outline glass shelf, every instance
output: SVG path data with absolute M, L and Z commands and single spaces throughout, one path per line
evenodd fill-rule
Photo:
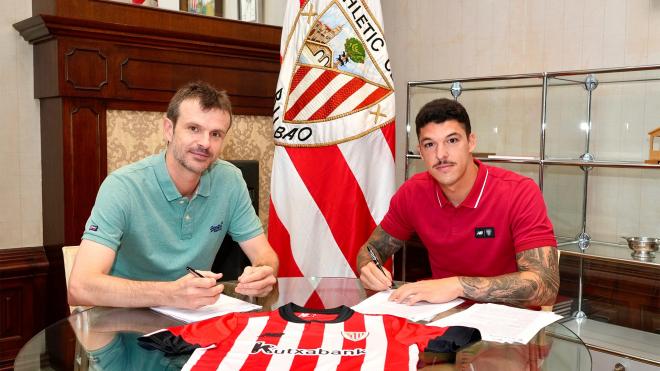
M 600 260 L 618 263 L 622 263 L 634 265 L 640 265 L 660 267 L 660 258 L 656 252 L 656 258 L 649 260 L 641 260 L 631 257 L 631 250 L 625 245 L 619 245 L 607 243 L 601 243 L 592 241 L 589 247 L 584 252 L 579 248 L 576 242 L 567 242 L 559 243 L 559 247 L 558 247 L 562 254 L 596 260 Z
M 482 157 L 474 157 L 483 162 L 504 163 L 514 163 L 537 164 L 549 165 L 568 166 L 581 166 L 598 167 L 621 168 L 657 169 L 660 169 L 660 164 L 650 164 L 637 162 L 619 161 L 584 161 L 576 159 L 550 159 L 540 160 L 539 158 L 520 156 L 504 156 L 494 155 L 496 156 Z M 420 154 L 410 153 L 406 155 L 406 159 L 421 159 Z

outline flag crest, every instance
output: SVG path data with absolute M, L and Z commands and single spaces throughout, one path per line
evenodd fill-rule
M 284 146 L 313 146 L 337 144 L 358 138 L 391 123 L 394 118 L 393 84 L 381 26 L 366 2 L 356 1 L 349 2 L 337 1 L 308 1 L 298 10 L 289 35 L 283 39 L 283 61 L 276 98 L 274 135 L 276 144 Z
M 279 276 L 356 277 L 355 263 L 357 252 L 383 218 L 394 190 L 394 142 L 395 102 L 390 63 L 382 28 L 382 15 L 379 0 L 310 0 L 287 2 L 280 49 L 281 69 L 276 92 L 273 122 L 274 151 L 268 238 L 280 258 Z

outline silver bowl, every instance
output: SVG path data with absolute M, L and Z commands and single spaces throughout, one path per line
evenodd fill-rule
M 633 250 L 632 257 L 637 259 L 644 260 L 653 259 L 655 256 L 654 252 L 658 251 L 658 248 L 660 244 L 660 238 L 646 237 L 621 237 L 626 240 L 630 249 Z

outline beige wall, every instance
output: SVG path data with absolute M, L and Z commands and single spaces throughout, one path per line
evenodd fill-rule
M 11 24 L 31 16 L 31 1 L 0 1 L 0 73 L 0 153 L 0 248 L 5 248 L 40 245 L 42 240 L 41 171 L 39 115 L 39 102 L 33 98 L 32 46 L 25 42 Z
M 569 70 L 660 64 L 660 0 L 562 0 L 558 1 L 498 0 L 461 1 L 439 0 L 420 0 L 412 1 L 382 0 L 387 41 L 393 68 L 397 93 L 397 180 L 403 181 L 403 157 L 405 140 L 406 82 L 411 81 L 475 77 Z M 660 235 L 660 208 L 648 206 L 660 204 L 660 171 L 595 169 L 589 183 L 588 230 L 596 240 L 619 242 L 622 235 Z M 648 154 L 647 132 L 660 125 L 660 109 L 657 104 L 660 94 L 660 83 L 646 87 L 602 85 L 597 89 L 592 118 L 594 126 L 591 151 L 602 159 L 644 160 Z M 540 93 L 531 91 L 526 94 L 518 91 L 512 102 L 497 101 L 490 92 L 461 96 L 461 100 L 468 106 L 478 137 L 477 151 L 513 155 L 538 156 L 538 130 L 540 122 Z M 581 223 L 582 177 L 579 169 L 555 167 L 546 172 L 544 192 L 557 234 L 569 237 L 575 236 Z M 580 153 L 579 123 L 585 120 L 585 93 L 578 87 L 575 91 L 552 95 L 548 119 L 548 151 L 561 155 L 561 146 L 573 145 L 569 152 Z M 493 128 L 498 123 L 508 124 L 510 135 L 499 133 L 499 141 L 494 141 Z M 535 166 L 526 165 L 513 169 L 535 177 Z M 414 104 L 419 105 L 435 97 L 430 95 Z
M 560 0 L 556 1 L 504 0 L 476 0 L 466 1 L 444 0 L 416 0 L 412 1 L 382 0 L 386 36 L 397 90 L 397 160 L 403 158 L 405 137 L 406 85 L 407 81 L 485 76 L 594 68 L 660 64 L 660 0 Z M 403 167 L 398 165 L 397 180 L 403 180 Z
M 397 159 L 403 159 L 406 81 L 591 68 L 660 64 L 660 0 L 561 0 L 557 1 L 501 0 L 456 1 L 452 0 L 382 0 L 386 36 L 398 92 L 397 107 Z M 27 17 L 31 14 L 29 1 L 1 1 L 0 6 L 0 45 L 3 51 L 0 55 L 1 90 L 0 111 L 4 120 L 0 126 L 0 168 L 3 173 L 0 190 L 0 248 L 36 245 L 41 244 L 40 142 L 38 124 L 38 102 L 33 99 L 32 49 L 10 25 Z M 403 162 L 398 160 L 397 179 L 403 180 Z

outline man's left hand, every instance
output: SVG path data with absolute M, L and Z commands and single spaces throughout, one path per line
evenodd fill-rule
M 274 275 L 273 268 L 265 265 L 263 266 L 247 266 L 244 271 L 238 279 L 238 283 L 235 289 L 237 293 L 250 296 L 265 296 L 272 291 L 273 287 L 277 280 Z
M 395 302 L 410 305 L 423 301 L 434 303 L 444 303 L 455 299 L 462 294 L 462 287 L 457 277 L 451 277 L 442 279 L 420 281 L 403 285 L 397 289 L 390 295 L 389 299 Z

